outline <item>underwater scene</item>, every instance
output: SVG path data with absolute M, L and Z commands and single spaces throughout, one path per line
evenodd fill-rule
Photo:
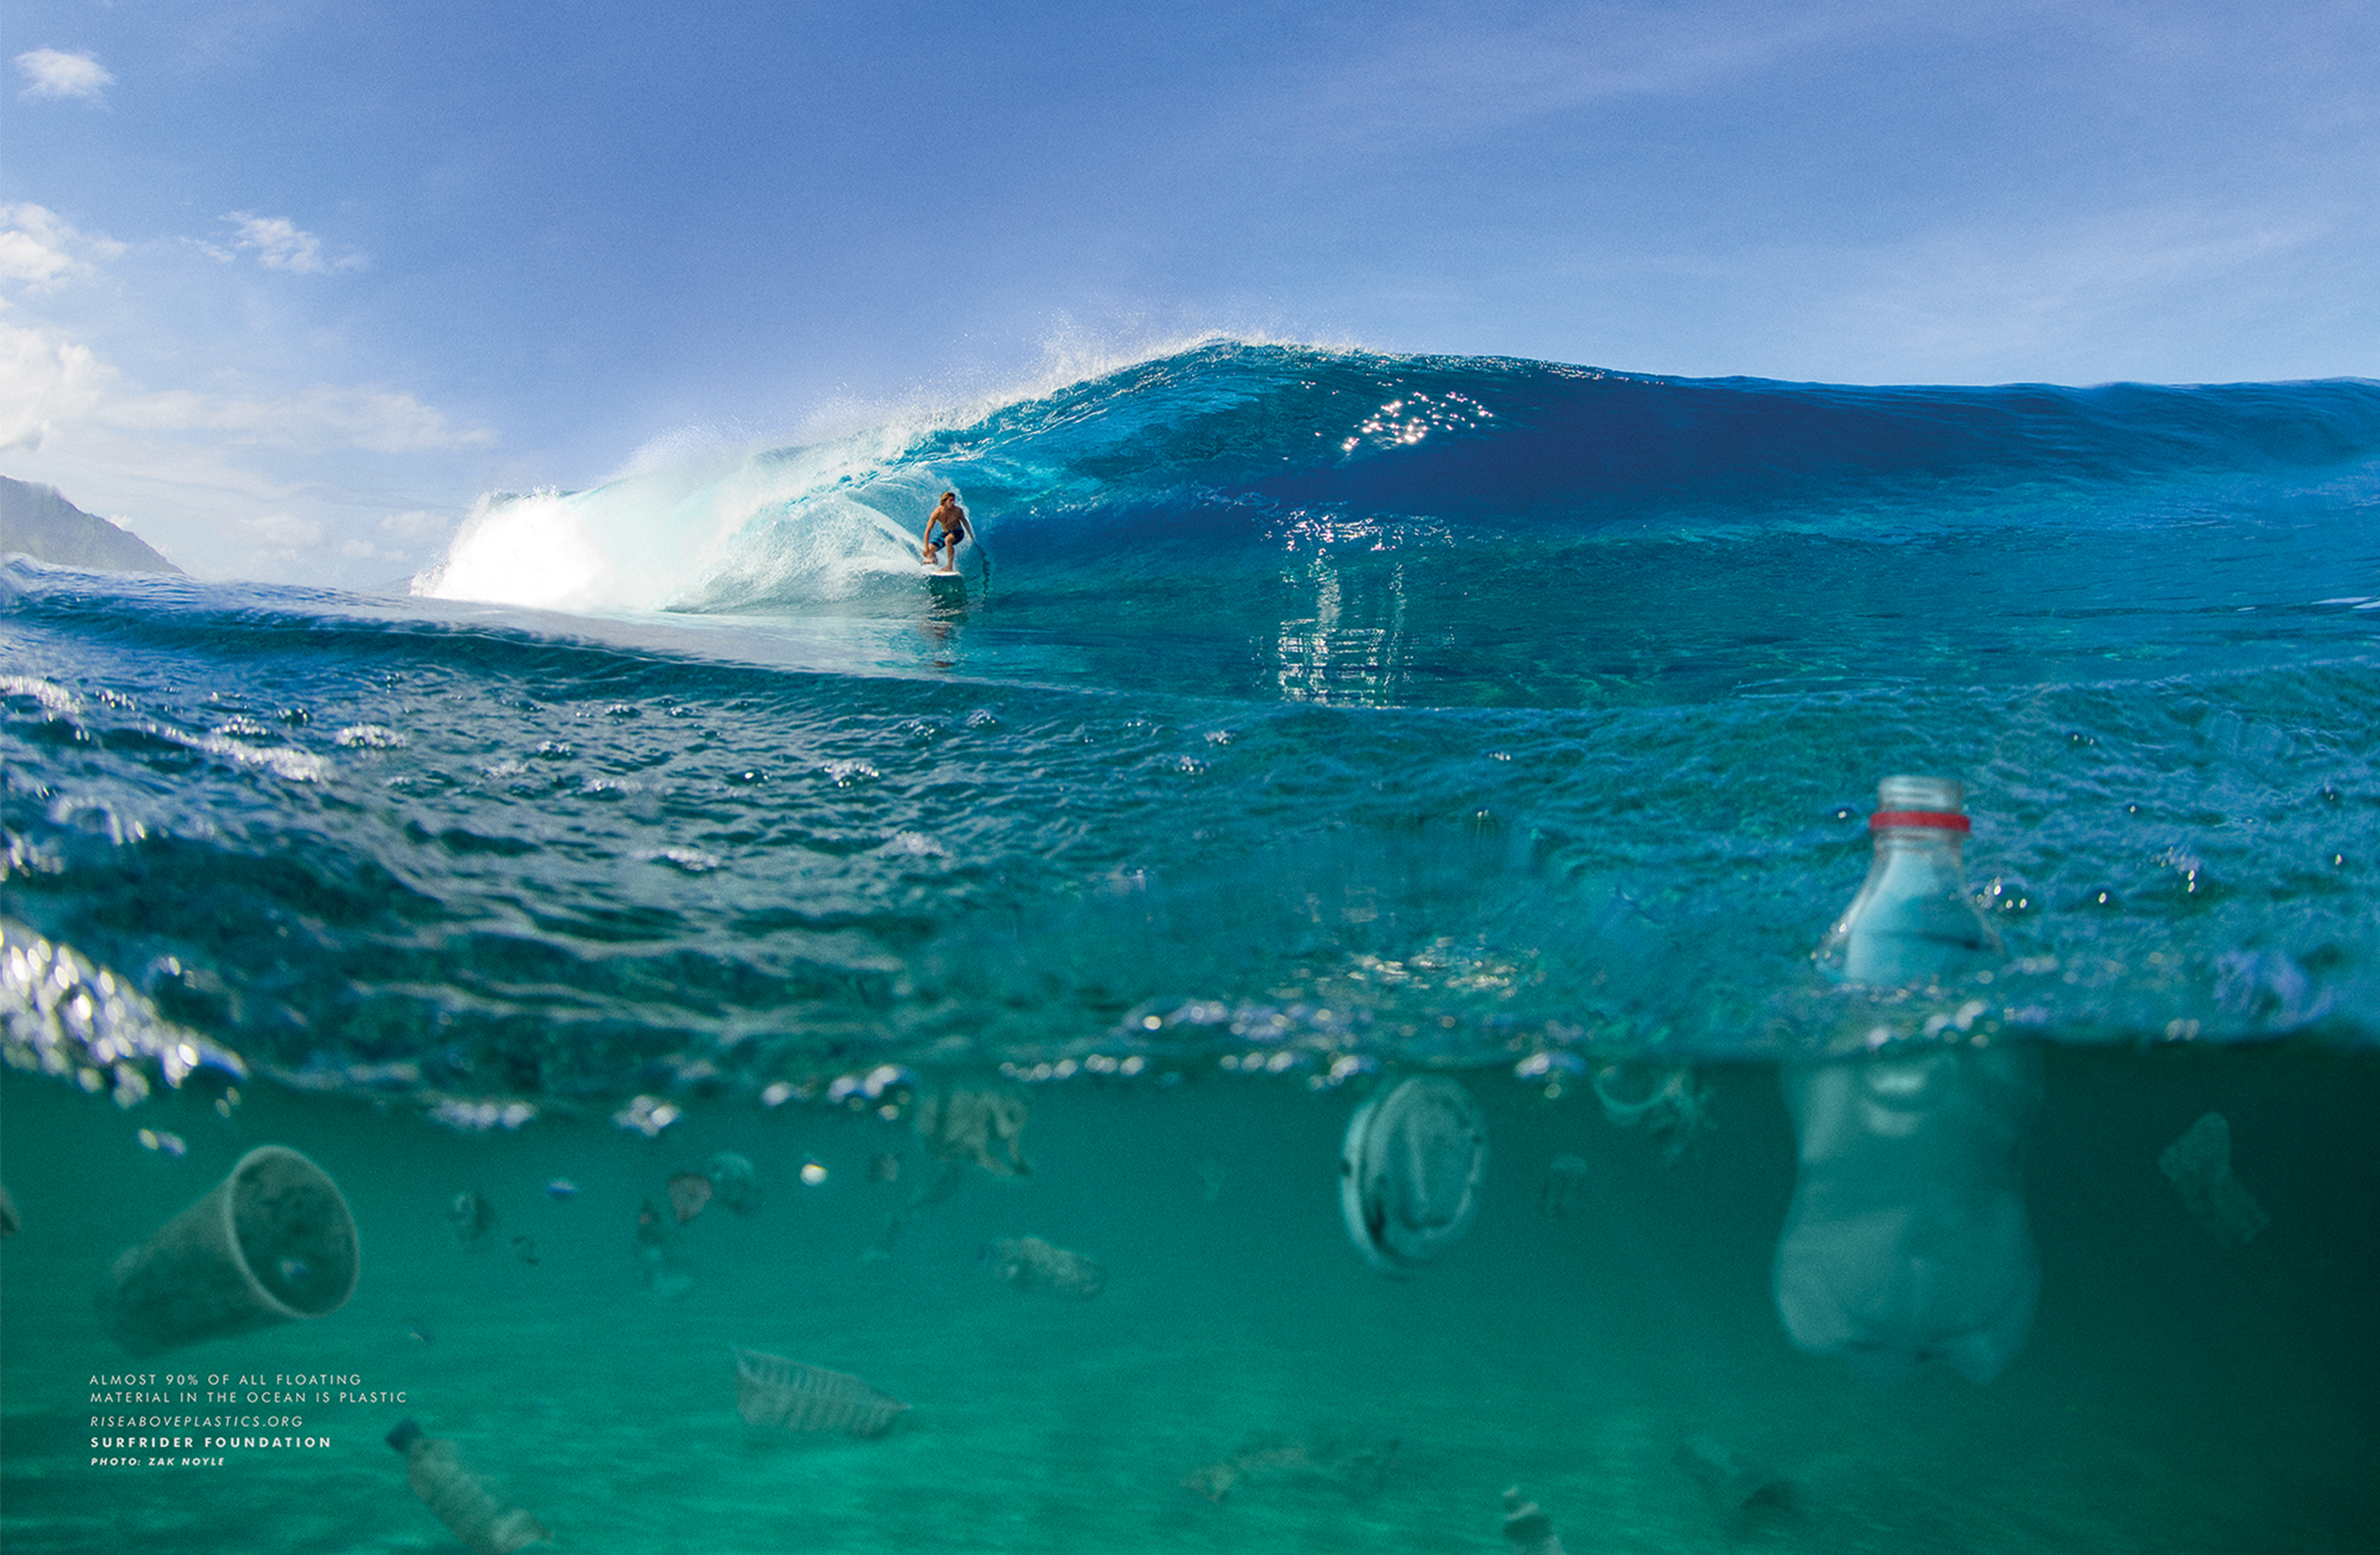
M 1876 388 L 1649 376 L 1513 359 L 1396 357 L 1220 340 L 1038 395 L 794 446 L 685 455 L 589 491 L 490 494 L 430 571 L 373 594 L 0 564 L 0 1543 L 16 1551 L 2360 1551 L 2380 1545 L 2380 383 Z M 948 490 L 969 517 L 950 574 L 920 565 L 927 515 Z

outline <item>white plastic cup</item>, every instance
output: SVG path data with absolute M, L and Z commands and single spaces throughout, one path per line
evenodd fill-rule
M 350 1299 L 359 1278 L 359 1247 L 355 1221 L 334 1182 L 305 1156 L 283 1146 L 263 1146 L 249 1151 L 214 1188 L 139 1245 L 119 1256 L 96 1300 L 108 1330 L 130 1354 L 144 1355 L 202 1341 L 328 1315 Z

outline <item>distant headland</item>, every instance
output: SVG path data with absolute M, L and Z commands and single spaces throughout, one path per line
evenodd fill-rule
M 180 574 L 180 569 L 131 532 L 77 507 L 51 486 L 0 477 L 0 553 L 18 552 L 46 564 L 94 570 Z

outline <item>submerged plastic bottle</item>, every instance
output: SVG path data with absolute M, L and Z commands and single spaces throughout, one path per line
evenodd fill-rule
M 452 1442 L 427 1437 L 412 1419 L 402 1420 L 386 1437 L 389 1445 L 407 1458 L 409 1488 L 475 1555 L 509 1555 L 532 1544 L 551 1543 L 552 1536 L 528 1512 L 505 1505 L 491 1489 L 486 1481 L 462 1464 Z
M 1790 1337 L 1804 1351 L 1839 1355 L 1864 1375 L 1889 1381 L 1937 1358 L 1980 1384 L 1995 1377 L 2023 1346 L 2034 1315 L 2040 1270 L 2020 1188 L 2023 1141 L 2040 1095 L 2038 1055 L 2025 1047 L 1970 1039 L 1972 1003 L 1916 1036 L 1878 1029 L 1876 1051 L 1850 1058 L 1784 1065 L 1780 1076 L 1798 1137 L 1798 1177 L 1774 1262 L 1774 1297 Z M 1880 783 L 1874 861 L 1863 888 L 1815 953 L 1821 969 L 1839 981 L 1882 990 L 1926 988 L 1998 963 L 2001 942 L 1965 891 L 1960 845 L 1969 828 L 1961 784 L 1943 778 L 1894 776 Z

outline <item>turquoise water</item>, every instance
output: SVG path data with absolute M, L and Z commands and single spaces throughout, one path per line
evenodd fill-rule
M 0 561 L 1 1172 L 24 1223 L 0 1248 L 0 1525 L 10 1550 L 455 1549 L 380 1438 L 409 1414 L 580 1549 L 1500 1549 L 1500 1490 L 1517 1481 L 1584 1549 L 2367 1549 L 2379 1541 L 2374 1049 L 2380 1035 L 2380 385 L 1882 389 L 1646 378 L 1529 362 L 1379 357 L 1220 344 L 992 410 L 484 503 L 437 568 L 384 595 L 89 575 Z M 1857 1060 L 1877 1040 L 1888 1054 L 2024 1046 L 2046 1059 L 2022 1177 L 2042 1293 L 2029 1337 L 1987 1386 L 1933 1365 L 1888 1388 L 1788 1342 L 1770 1270 L 1798 1165 L 1775 1065 Z M 91 1305 L 108 1267 L 266 1141 L 305 1150 L 354 1206 L 363 1280 L 334 1316 L 128 1361 Z M 1809 954 L 1861 882 L 1877 780 L 1936 771 L 1965 784 L 1965 874 L 2007 959 L 1888 997 L 1827 983 Z M 1415 1280 L 1383 1280 L 1348 1245 L 1336 1157 L 1354 1108 L 1400 1074 L 1457 1074 L 1487 1113 L 1487 1203 L 1468 1236 Z M 90 1378 L 125 1371 L 357 1376 L 404 1403 L 323 1405 L 329 1448 L 229 1451 L 222 1466 L 95 1466 Z M 737 1418 L 731 1344 L 858 1375 L 915 1406 L 880 1440 L 789 1436 Z M 917 1100 L 958 1078 L 1028 1099 L 1023 1178 L 967 1166 L 941 1201 Z M 2158 1156 L 2212 1111 L 2268 1227 L 2231 1246 L 2193 1218 Z M 765 1204 L 748 1220 L 714 1206 L 640 1259 L 638 1208 L 722 1148 L 753 1160 Z M 1722 1515 L 1672 1460 L 1698 1434 L 1773 1465 L 1791 1504 Z M 1084 1303 L 1001 1284 L 981 1249 L 1024 1234 L 1099 1259 L 1108 1288 Z M 914 532 L 944 485 L 968 502 L 980 538 L 956 587 L 916 577 Z M 470 1191 L 501 1224 L 474 1252 L 447 1218 Z M 889 1259 L 862 1256 L 917 1195 Z
M 572 1549 L 708 1552 L 828 1549 L 1500 1550 L 1498 1492 L 1516 1481 L 1550 1512 L 1571 1550 L 2350 1550 L 2369 1547 L 2380 1504 L 2371 1475 L 2380 1380 L 2370 1321 L 2380 1178 L 2368 1141 L 2380 1080 L 2370 1063 L 2265 1052 L 2075 1057 L 2054 1063 L 2028 1174 L 2046 1294 L 2029 1350 L 1986 1389 L 1937 1369 L 1886 1389 L 1788 1345 L 1768 1298 L 1768 1261 L 1791 1178 L 1791 1141 L 1771 1075 L 1751 1068 L 1711 1071 L 1713 1130 L 1673 1166 L 1656 1142 L 1606 1124 L 1591 1099 L 1475 1079 L 1495 1144 L 1489 1199 L 1472 1235 L 1437 1269 L 1405 1282 L 1374 1275 L 1343 1240 L 1332 1172 L 1344 1104 L 1276 1081 L 1048 1087 L 1023 1137 L 1037 1171 L 1022 1182 L 977 1176 L 874 1264 L 861 1258 L 907 1185 L 868 1181 L 872 1153 L 917 1150 L 898 1125 L 812 1109 L 702 1112 L 657 1142 L 582 1122 L 456 1139 L 400 1112 L 261 1089 L 232 1128 L 194 1104 L 149 1112 L 191 1142 L 179 1161 L 140 1149 L 115 1111 L 12 1075 L 0 1146 L 27 1228 L 6 1244 L 6 1512 L 11 1550 L 453 1549 L 379 1438 L 409 1415 L 505 1484 Z M 258 1137 L 295 1144 L 333 1172 L 354 1201 L 365 1278 L 335 1317 L 129 1362 L 98 1337 L 88 1302 L 115 1251 L 179 1208 Z M 403 1405 L 308 1408 L 330 1450 L 230 1454 L 223 1468 L 91 1469 L 88 1376 L 134 1367 L 239 1374 L 335 1370 L 408 1395 Z M 856 1373 L 914 1405 L 883 1438 L 791 1437 L 736 1417 L 731 1343 Z M 641 1284 L 632 1216 L 674 1164 L 728 1147 L 751 1156 L 769 1197 L 749 1221 L 707 1212 L 686 1229 L 692 1288 L 667 1301 Z M 2227 1252 L 2191 1220 L 2155 1164 L 2157 1152 L 2210 1105 L 2232 1120 L 2239 1172 L 2274 1218 L 2254 1244 Z M 1670 1458 L 1696 1432 L 1763 1458 L 1795 1485 L 1795 1513 L 1740 1528 L 1713 1511 Z M 980 1264 L 985 1240 L 1031 1233 L 1103 1259 L 1110 1286 L 1089 1303 L 1011 1291 Z M 1255 1445 L 1378 1451 L 1396 1443 L 1381 1475 L 1252 1476 L 1215 1504 L 1180 1482 Z M 453 1193 L 476 1186 L 503 1216 L 497 1248 L 465 1252 L 443 1220 Z M 1566 1220 L 1542 1213 L 1539 1188 L 1556 1154 L 1586 1162 L 1586 1189 Z M 502 1244 L 524 1233 L 539 1243 L 533 1268 Z M 541 1191 L 558 1174 L 582 1189 L 565 1203 Z M 830 1169 L 814 1189 L 797 1182 L 806 1158 Z M 1224 1169 L 1211 1201 L 1200 1163 Z

